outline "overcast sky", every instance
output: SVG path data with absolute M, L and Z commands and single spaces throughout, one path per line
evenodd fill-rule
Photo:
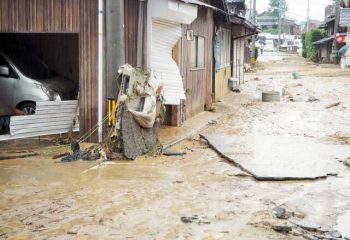
M 289 9 L 287 15 L 300 21 L 302 21 L 306 19 L 307 13 L 307 0 L 287 0 L 288 7 Z M 310 0 L 310 19 L 324 20 L 324 18 L 325 6 L 326 6 L 332 3 L 332 0 Z M 265 11 L 268 7 L 269 0 L 256 0 L 258 13 Z

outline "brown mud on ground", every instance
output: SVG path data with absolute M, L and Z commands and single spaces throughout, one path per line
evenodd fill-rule
M 49 153 L 39 156 L 0 162 L 0 239 L 228 239 L 252 240 L 277 239 L 304 239 L 298 236 L 286 235 L 273 231 L 268 223 L 274 219 L 270 211 L 275 207 L 282 205 L 311 221 L 332 229 L 337 223 L 337 219 L 350 209 L 350 169 L 343 164 L 344 159 L 335 159 L 334 164 L 338 171 L 338 177 L 330 177 L 325 180 L 273 182 L 257 181 L 220 157 L 203 141 L 196 137 L 178 144 L 174 149 L 187 152 L 185 156 L 141 157 L 134 161 L 116 161 L 106 165 L 100 165 L 96 162 L 85 162 L 81 161 L 63 164 L 51 159 Z M 314 66 L 295 56 L 285 56 L 264 56 L 260 67 L 262 71 L 246 76 L 247 82 L 243 85 L 241 94 L 231 93 L 220 104 L 225 105 L 226 116 L 214 122 L 202 133 L 211 133 L 238 136 L 244 135 L 283 136 L 307 137 L 327 144 L 327 138 L 335 134 L 342 136 L 350 136 L 349 112 L 350 108 L 350 79 L 348 73 L 341 73 L 333 66 Z M 260 98 L 262 89 L 274 89 L 282 91 L 284 87 L 288 92 L 279 103 L 261 103 Z M 302 79 L 291 79 L 292 71 L 299 71 Z M 340 105 L 326 110 L 328 105 L 339 101 Z M 335 72 L 334 77 L 328 77 L 322 74 L 330 71 Z M 310 96 L 316 97 L 320 101 L 308 101 Z M 186 224 L 183 219 L 194 219 Z

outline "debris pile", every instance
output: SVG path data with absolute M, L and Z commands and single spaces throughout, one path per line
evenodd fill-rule
M 78 142 L 73 142 L 71 146 L 72 153 L 62 159 L 62 162 L 70 162 L 80 160 L 95 160 L 103 158 L 105 160 L 120 158 L 135 159 L 139 156 L 147 153 L 160 154 L 162 150 L 162 146 L 160 145 L 158 140 L 159 116 L 165 113 L 164 99 L 162 95 L 162 84 L 154 73 L 131 67 L 130 65 L 124 65 L 119 70 L 117 97 L 115 100 L 115 104 L 108 118 L 112 125 L 103 143 L 90 149 L 82 151 Z
M 269 223 L 270 227 L 275 231 L 279 232 L 283 234 L 289 234 L 302 237 L 306 239 L 318 240 L 319 239 L 330 239 L 334 240 L 339 239 L 343 239 L 342 234 L 335 230 L 324 227 L 314 222 L 309 221 L 299 216 L 294 216 L 297 215 L 293 212 L 288 212 L 285 208 L 281 207 L 275 207 L 272 211 L 272 216 L 276 219 L 275 222 Z

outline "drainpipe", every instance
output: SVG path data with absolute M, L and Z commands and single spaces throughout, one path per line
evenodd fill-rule
M 103 57 L 103 50 L 104 46 L 103 42 L 104 38 L 104 25 L 103 21 L 104 15 L 103 10 L 104 12 L 104 1 L 102 0 L 98 0 L 98 125 L 98 139 L 99 143 L 101 143 L 103 138 L 103 126 L 102 122 L 103 118 L 103 62 L 104 64 Z
M 139 6 L 138 21 L 138 25 L 137 44 L 137 67 L 142 68 L 143 50 L 143 38 L 144 28 L 144 8 L 145 0 L 139 0 Z

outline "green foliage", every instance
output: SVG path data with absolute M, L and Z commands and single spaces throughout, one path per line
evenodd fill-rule
M 318 60 L 318 49 L 312 43 L 321 39 L 325 37 L 326 35 L 326 31 L 322 29 L 313 29 L 308 32 L 304 33 L 302 37 L 303 51 L 303 57 L 310 59 L 312 61 L 317 62 Z
M 276 28 L 274 28 L 270 26 L 265 30 L 265 32 L 270 33 L 274 35 L 275 35 L 279 34 L 279 30 Z
M 307 58 L 306 42 L 306 33 L 303 33 L 302 36 L 302 57 Z
M 279 16 L 279 9 L 281 9 L 281 16 L 284 16 L 284 13 L 288 11 L 288 6 L 286 2 L 286 0 L 270 0 L 269 5 L 269 7 L 268 11 L 270 15 L 275 16 Z
M 255 56 L 255 62 L 258 58 L 259 54 L 259 49 L 257 48 L 255 48 L 255 54 L 254 58 Z
M 165 103 L 166 101 L 163 95 L 161 95 L 160 98 L 160 104 L 161 102 L 160 111 L 160 116 L 162 121 L 164 121 L 166 117 L 166 108 Z

